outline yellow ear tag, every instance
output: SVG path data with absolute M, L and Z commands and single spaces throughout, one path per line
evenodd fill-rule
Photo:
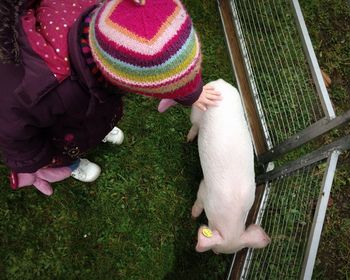
M 204 228 L 202 231 L 202 233 L 205 237 L 210 238 L 214 235 L 213 234 L 212 231 L 208 228 Z

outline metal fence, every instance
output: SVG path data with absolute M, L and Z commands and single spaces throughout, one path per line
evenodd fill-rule
M 324 133 L 337 126 L 350 120 L 350 112 L 337 118 L 335 113 L 322 77 L 321 71 L 309 37 L 299 4 L 297 0 L 236 0 L 222 1 L 218 0 L 220 6 L 226 1 L 225 9 L 230 9 L 233 23 L 243 61 L 251 95 L 253 96 L 256 109 L 267 146 L 267 151 L 263 154 L 258 154 L 259 159 L 262 163 L 270 161 L 275 157 L 285 153 Z M 232 35 L 226 33 L 227 40 Z
M 219 7 L 234 69 L 254 141 L 258 162 L 266 164 L 277 159 L 281 156 L 338 126 L 350 121 L 350 110 L 341 116 L 336 116 L 329 97 L 307 30 L 298 1 L 294 0 L 218 0 Z M 333 178 L 335 173 L 339 153 L 345 149 L 350 149 L 350 135 L 302 157 L 297 160 L 261 175 L 257 179 L 257 183 L 264 185 L 262 193 L 251 212 L 250 222 L 260 223 L 272 239 L 272 243 L 263 250 L 246 250 L 235 255 L 229 279 L 310 279 L 314 264 Z M 258 127 L 261 131 L 256 133 Z
M 266 137 L 270 143 L 270 147 L 276 146 L 293 135 L 324 117 L 324 113 L 311 75 L 295 23 L 288 1 L 258 1 L 236 0 L 231 1 L 231 5 L 237 30 L 239 34 L 241 46 L 244 51 L 244 56 L 252 91 L 261 110 L 259 113 L 262 120 L 264 120 Z M 330 116 L 334 116 L 333 110 L 330 105 Z M 328 95 L 324 93 L 323 97 L 329 102 Z
M 261 224 L 270 235 L 273 241 L 270 246 L 263 250 L 249 250 L 241 278 L 245 279 L 310 279 L 315 261 L 323 224 L 339 154 L 344 150 L 350 148 L 350 136 L 341 139 L 332 144 L 303 157 L 277 170 L 262 175 L 258 180 L 265 181 L 266 187 L 266 192 L 263 198 L 258 216 L 256 221 Z

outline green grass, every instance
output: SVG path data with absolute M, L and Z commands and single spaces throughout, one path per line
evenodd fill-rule
M 190 127 L 189 116 L 189 108 L 176 107 L 161 115 L 157 111 L 157 101 L 149 98 L 131 95 L 125 97 L 125 115 L 119 125 L 124 131 L 126 136 L 125 143 L 119 147 L 102 144 L 87 157 L 101 166 L 103 171 L 100 177 L 95 183 L 89 184 L 80 183 L 72 179 L 54 185 L 55 191 L 53 197 L 45 197 L 33 189 L 27 189 L 14 192 L 8 187 L 7 170 L 4 166 L 0 167 L 1 183 L 0 210 L 0 279 L 182 279 L 222 279 L 226 275 L 230 260 L 230 256 L 217 256 L 210 252 L 201 254 L 195 252 L 197 229 L 205 220 L 203 216 L 199 221 L 192 221 L 190 213 L 202 175 L 198 157 L 196 144 L 186 144 L 186 134 Z M 221 23 L 215 1 L 185 1 L 192 16 L 203 46 L 203 76 L 205 82 L 220 78 L 232 82 L 233 76 L 226 48 Z

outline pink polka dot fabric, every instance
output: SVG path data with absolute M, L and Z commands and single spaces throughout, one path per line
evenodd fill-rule
M 77 0 L 73 1 L 69 0 L 42 0 L 39 7 L 35 10 L 31 9 L 21 18 L 23 29 L 32 48 L 45 62 L 58 80 L 61 81 L 70 75 L 70 68 L 68 52 L 68 42 L 67 38 L 69 29 L 84 10 L 93 5 L 99 1 L 93 0 Z

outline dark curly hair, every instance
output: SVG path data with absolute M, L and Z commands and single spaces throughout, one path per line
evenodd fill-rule
M 10 63 L 19 64 L 21 59 L 20 54 L 18 42 L 18 25 L 20 16 L 23 11 L 38 4 L 41 0 L 0 0 L 0 63 Z

